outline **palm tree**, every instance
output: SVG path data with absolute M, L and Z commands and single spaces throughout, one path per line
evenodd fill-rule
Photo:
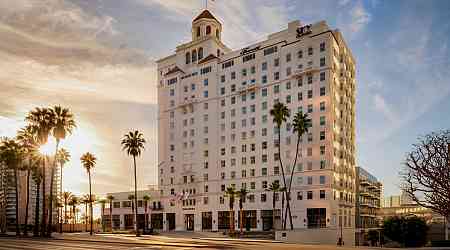
M 58 150 L 57 157 L 58 161 L 60 165 L 60 195 L 63 199 L 63 168 L 66 163 L 70 160 L 70 154 L 66 149 L 62 148 Z M 62 217 L 62 207 L 60 210 L 60 233 L 62 233 L 62 222 L 63 224 Z M 66 201 L 65 204 L 67 203 Z
M 294 174 L 295 167 L 297 163 L 300 142 L 303 135 L 308 132 L 309 127 L 311 127 L 311 121 L 308 117 L 308 114 L 304 114 L 300 111 L 295 114 L 293 121 L 293 132 L 296 133 L 297 137 L 296 152 L 293 165 L 291 170 L 289 182 L 287 190 L 287 197 L 290 197 L 293 176 Z M 288 211 L 286 211 L 284 220 L 286 221 L 287 219 L 287 214 L 289 213 L 290 222 L 291 230 L 293 230 L 292 216 L 290 208 L 290 206 Z
M 70 110 L 66 108 L 62 108 L 61 106 L 55 106 L 51 109 L 54 122 L 52 130 L 52 134 L 56 141 L 56 145 L 53 166 L 51 169 L 51 174 L 50 197 L 50 201 L 49 206 L 50 214 L 48 228 L 48 235 L 51 235 L 52 229 L 53 196 L 54 172 L 57 166 L 58 160 L 58 151 L 59 145 L 61 140 L 65 139 L 67 135 L 72 133 L 73 130 L 76 126 L 75 122 L 74 117 Z
M 32 169 L 37 162 L 33 160 L 34 155 L 36 155 L 37 151 L 37 141 L 32 127 L 28 125 L 24 128 L 20 129 L 17 134 L 16 138 L 20 144 L 25 153 L 28 160 L 28 164 L 23 164 L 21 169 L 27 172 L 26 187 L 26 195 L 27 195 L 26 199 L 25 218 L 25 222 L 24 235 L 27 236 L 28 234 L 29 203 L 30 195 L 29 196 L 30 189 L 30 177 Z
M 134 204 L 135 196 L 133 194 L 129 194 L 131 195 L 128 195 L 128 199 L 131 203 L 132 214 L 133 212 L 134 214 Z
M 80 159 L 82 163 L 88 174 L 89 178 L 89 195 L 90 199 L 88 200 L 92 201 L 93 199 L 92 198 L 91 179 L 91 171 L 95 166 L 97 158 L 92 154 L 88 152 L 83 155 L 82 155 Z M 91 219 L 90 224 L 91 222 L 90 229 L 90 235 L 94 234 L 93 233 L 93 220 L 92 215 L 90 219 Z M 90 214 L 93 214 L 92 202 L 90 204 Z
M 230 232 L 233 233 L 234 231 L 234 211 L 233 209 L 235 201 L 235 197 L 237 193 L 234 187 L 228 187 L 225 191 L 225 196 L 229 197 L 229 203 L 230 213 L 229 217 L 230 223 Z
M 62 195 L 64 202 L 64 221 L 66 225 L 68 223 L 67 216 L 68 218 L 67 213 L 67 208 L 68 204 L 72 197 L 72 193 L 67 191 L 65 192 L 63 192 Z
M 272 204 L 273 208 L 272 213 L 272 227 L 274 231 L 275 229 L 275 217 L 276 199 L 276 195 L 279 191 L 280 193 L 280 187 L 279 182 L 274 182 L 276 181 L 272 182 L 266 190 L 267 191 L 272 192 Z
M 76 221 L 76 207 L 79 203 L 79 200 L 77 196 L 73 195 L 72 196 L 70 202 L 69 200 L 69 205 L 72 206 L 72 220 L 73 228 L 75 227 Z
M 141 235 L 139 233 L 137 221 L 137 213 L 138 215 L 137 206 L 137 185 L 136 162 L 136 157 L 141 155 L 141 151 L 145 149 L 144 145 L 146 141 L 145 140 L 142 133 L 137 130 L 136 131 L 125 134 L 124 137 L 121 142 L 122 148 L 122 150 L 126 150 L 128 155 L 133 156 L 134 167 L 135 191 L 134 197 L 135 199 L 135 204 L 136 204 L 134 216 L 135 222 L 134 220 L 134 225 L 136 232 L 136 236 L 137 236 Z
M 101 205 L 101 219 L 102 227 L 102 231 L 105 232 L 105 228 L 104 215 L 105 205 L 107 202 L 107 200 L 106 199 L 102 199 L 97 202 Z
M 42 173 L 42 169 L 37 165 L 35 165 L 32 170 L 32 177 L 34 182 L 36 186 L 35 208 L 35 218 L 34 225 L 33 236 L 37 237 L 39 234 L 39 230 L 40 204 L 40 188 L 43 177 Z M 40 161 L 38 157 L 36 157 L 37 159 L 37 163 L 41 162 Z
M 46 144 L 51 131 L 54 127 L 54 121 L 55 123 L 54 115 L 51 109 L 45 108 L 35 108 L 34 110 L 30 111 L 27 115 L 25 119 L 29 124 L 34 132 L 39 146 Z M 41 225 L 41 232 L 42 236 L 46 236 L 46 227 L 47 219 L 46 202 L 43 202 L 43 217 Z M 45 156 L 42 162 L 42 175 L 43 197 L 46 197 L 46 178 Z
M 143 197 L 144 205 L 144 211 L 145 217 L 144 222 L 145 220 L 144 230 L 147 231 L 148 227 L 148 204 L 151 199 L 152 198 L 148 195 L 144 195 Z
M 245 201 L 248 194 L 248 192 L 245 188 L 241 188 L 237 193 L 237 195 L 239 199 L 240 218 L 240 232 L 242 235 L 243 231 L 243 215 L 244 217 L 243 210 L 243 204 Z
M 287 119 L 290 115 L 289 108 L 288 110 L 287 106 L 280 102 L 279 102 L 274 105 L 273 109 L 270 110 L 270 114 L 273 118 L 273 122 L 275 123 L 277 127 L 278 137 L 278 157 L 282 174 L 283 182 L 285 188 L 286 186 L 286 180 L 281 154 L 281 127 L 282 123 L 287 121 Z M 287 199 L 287 207 L 289 207 L 289 199 Z M 283 229 L 287 228 L 286 227 L 285 222 L 283 225 Z
M 18 172 L 21 160 L 23 153 L 21 148 L 19 144 L 14 140 L 6 138 L 1 142 L 0 147 L 0 159 L 7 167 L 9 169 L 13 171 L 14 175 L 15 183 L 14 181 L 15 189 L 15 213 L 16 235 L 18 236 L 20 235 L 19 218 L 19 203 L 18 180 Z
M 88 229 L 87 228 L 89 215 L 88 214 L 88 206 L 90 202 L 90 198 L 89 195 L 85 194 L 87 195 L 83 195 L 81 199 L 81 203 L 83 203 L 85 207 L 85 218 L 84 222 L 85 226 L 85 230 L 87 233 Z
M 116 198 L 112 195 L 108 195 L 107 198 L 107 199 L 109 202 L 109 206 L 110 214 L 109 212 L 110 218 L 111 233 L 112 231 L 113 233 L 113 223 L 112 216 L 113 200 Z

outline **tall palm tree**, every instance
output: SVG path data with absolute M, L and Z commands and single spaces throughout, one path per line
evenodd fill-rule
M 36 186 L 35 208 L 35 217 L 33 235 L 35 237 L 39 236 L 39 231 L 40 203 L 40 188 L 42 181 L 43 177 L 42 172 L 42 168 L 41 168 L 37 165 L 35 165 L 32 170 L 32 177 L 34 182 Z M 38 164 L 41 160 L 37 156 L 36 160 Z
M 0 160 L 6 165 L 8 169 L 12 170 L 14 174 L 15 198 L 15 213 L 16 235 L 18 236 L 20 235 L 19 218 L 19 203 L 18 180 L 18 172 L 22 156 L 23 158 L 23 152 L 19 144 L 14 140 L 6 138 L 1 142 L 0 147 Z
M 107 200 L 105 199 L 101 199 L 97 202 L 100 204 L 101 208 L 101 218 L 102 228 L 102 232 L 105 232 L 105 225 L 104 216 L 105 206 L 107 202 Z
M 144 195 L 143 197 L 144 207 L 144 211 L 145 217 L 144 222 L 145 220 L 144 230 L 147 231 L 148 227 L 148 204 L 151 199 L 152 198 L 148 195 Z
M 29 124 L 34 132 L 39 146 L 41 146 L 47 143 L 49 135 L 54 127 L 55 120 L 54 118 L 54 114 L 51 109 L 45 108 L 40 108 L 38 107 L 28 113 L 25 119 Z M 42 214 L 43 212 L 41 227 L 41 232 L 42 236 L 46 236 L 46 229 L 47 217 L 46 202 L 42 202 L 43 209 Z M 46 197 L 46 177 L 45 156 L 42 162 L 42 189 L 43 197 Z
M 88 200 L 92 201 L 93 199 L 92 198 L 91 179 L 91 172 L 94 167 L 95 167 L 97 158 L 92 154 L 88 152 L 84 154 L 83 154 L 80 159 L 84 168 L 85 168 L 88 174 L 89 178 L 89 195 L 90 199 Z M 91 215 L 90 221 L 91 225 L 90 226 L 90 235 L 94 234 L 93 233 L 93 219 Z M 93 214 L 92 202 L 90 204 L 90 214 Z
M 141 235 L 139 233 L 137 221 L 137 213 L 138 215 L 137 206 L 137 185 L 136 162 L 136 157 L 140 156 L 143 149 L 144 150 L 145 149 L 144 144 L 147 142 L 144 138 L 142 133 L 137 130 L 136 131 L 125 134 L 124 137 L 121 142 L 122 148 L 122 150 L 126 151 L 128 155 L 133 156 L 134 167 L 135 191 L 134 197 L 136 206 L 135 207 L 134 219 L 135 219 L 134 223 L 134 227 L 136 232 L 136 236 L 137 236 Z
M 134 207 L 135 203 L 134 204 L 135 196 L 133 194 L 129 194 L 131 195 L 128 195 L 128 199 L 131 203 L 132 214 L 133 212 L 134 214 L 135 209 L 134 211 Z
M 245 201 L 248 194 L 248 192 L 245 188 L 241 188 L 237 193 L 238 198 L 239 200 L 240 218 L 240 232 L 242 235 L 243 231 L 243 218 L 244 214 L 243 213 L 243 204 Z
M 110 220 L 111 232 L 113 232 L 113 225 L 112 214 L 113 204 L 113 200 L 116 198 L 112 195 L 108 195 L 107 198 L 107 199 L 109 202 L 109 210 Z
M 81 203 L 83 203 L 85 207 L 85 215 L 84 219 L 85 229 L 86 233 L 88 230 L 87 228 L 89 216 L 88 213 L 88 206 L 90 203 L 90 196 L 88 194 L 81 196 Z
M 51 169 L 51 176 L 50 195 L 50 199 L 49 208 L 50 212 L 48 228 L 48 235 L 51 235 L 52 231 L 53 198 L 53 194 L 54 172 L 57 166 L 58 160 L 58 152 L 60 141 L 66 138 L 67 135 L 72 133 L 73 130 L 76 126 L 74 116 L 70 110 L 66 108 L 62 108 L 61 106 L 55 106 L 51 109 L 52 113 L 52 116 L 54 120 L 54 125 L 52 129 L 52 134 L 56 141 L 56 146 L 55 150 L 53 166 Z
M 22 170 L 27 171 L 26 186 L 26 199 L 25 218 L 25 222 L 24 235 L 27 237 L 28 233 L 29 203 L 30 195 L 29 196 L 30 188 L 30 178 L 32 170 L 35 164 L 40 164 L 33 159 L 37 152 L 37 140 L 34 132 L 32 127 L 28 125 L 18 131 L 16 138 L 20 144 L 26 155 L 28 162 L 22 165 Z
M 230 232 L 233 233 L 234 233 L 234 209 L 235 198 L 237 194 L 237 193 L 234 187 L 227 187 L 225 191 L 225 196 L 229 198 L 229 203 L 230 213 L 229 217 L 230 225 Z
M 297 138 L 296 151 L 295 156 L 290 175 L 289 183 L 287 189 L 287 197 L 291 197 L 290 195 L 292 183 L 294 172 L 296 166 L 299 153 L 299 146 L 301 139 L 301 138 L 304 134 L 308 132 L 308 130 L 311 126 L 311 119 L 308 118 L 308 114 L 304 114 L 300 111 L 295 114 L 293 121 L 293 132 L 296 133 Z M 287 220 L 287 216 L 289 213 L 290 225 L 292 231 L 293 229 L 292 216 L 291 211 L 289 206 L 289 210 L 286 211 L 285 216 L 285 221 Z
M 64 223 L 66 224 L 68 223 L 67 208 L 68 204 L 72 197 L 73 196 L 71 192 L 70 192 L 67 191 L 62 193 L 62 197 L 64 202 Z
M 60 194 L 61 198 L 65 200 L 63 194 L 63 168 L 65 164 L 69 161 L 70 161 L 70 154 L 66 149 L 62 148 L 58 150 L 57 157 L 58 162 L 60 165 Z M 60 233 L 62 233 L 62 223 L 63 225 L 62 217 L 63 219 L 62 212 L 62 207 L 60 210 Z M 67 203 L 66 201 L 65 204 Z
M 273 122 L 276 124 L 278 133 L 278 157 L 282 174 L 283 183 L 285 188 L 287 187 L 286 178 L 282 161 L 281 148 L 281 126 L 283 122 L 286 122 L 290 115 L 289 108 L 288 110 L 287 106 L 280 102 L 278 102 L 272 107 L 274 108 L 270 110 L 270 114 L 273 118 Z M 287 228 L 286 227 L 285 223 L 283 223 L 283 229 Z M 287 205 L 289 208 L 289 199 L 287 199 Z
M 272 208 L 273 206 L 272 215 L 272 227 L 274 231 L 275 229 L 275 218 L 276 200 L 276 195 L 279 191 L 280 193 L 280 187 L 279 183 L 274 181 L 275 182 L 272 182 L 266 190 L 267 191 L 272 192 Z

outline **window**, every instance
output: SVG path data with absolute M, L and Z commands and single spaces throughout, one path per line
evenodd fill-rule
M 277 46 L 273 46 L 275 47 L 269 47 L 271 48 L 264 49 L 264 56 L 272 54 L 277 52 Z
M 297 55 L 299 59 L 303 58 L 303 52 L 304 51 L 300 50 L 297 52 Z
M 246 178 L 246 170 L 242 170 L 241 172 L 241 176 L 242 178 Z
M 251 74 L 255 74 L 256 72 L 256 67 L 255 66 L 251 66 L 250 70 Z
M 319 191 L 320 193 L 320 197 L 319 195 L 320 199 L 325 199 L 326 194 L 325 190 L 321 190 Z
M 264 71 L 267 70 L 267 62 L 263 62 L 261 66 L 263 67 L 261 68 L 263 72 Z
M 190 57 L 190 52 L 187 52 L 186 55 L 186 64 L 189 64 L 190 63 L 191 55 Z
M 302 172 L 303 170 L 303 164 L 302 163 L 298 163 L 297 166 L 297 171 Z
M 311 191 L 307 191 L 307 198 L 308 200 L 312 200 L 313 198 L 313 192 Z
M 326 123 L 326 117 L 324 116 L 320 116 L 320 126 L 324 126 Z
M 313 49 L 314 48 L 310 47 L 308 49 L 308 55 L 311 56 L 313 55 Z
M 302 176 L 298 176 L 297 179 L 297 185 L 303 185 L 303 177 Z
M 322 145 L 320 147 L 320 155 L 325 155 L 325 147 L 326 146 Z
M 197 60 L 197 54 L 196 50 L 193 50 L 191 56 L 191 60 L 192 62 L 196 62 Z
M 320 140 L 325 140 L 325 131 L 320 131 Z
M 274 93 L 277 94 L 279 93 L 279 89 L 280 89 L 279 85 L 274 85 L 273 90 L 274 88 Z
M 268 107 L 267 102 L 262 102 L 262 110 L 267 110 Z
M 325 57 L 321 57 L 323 58 L 320 58 L 320 67 L 324 67 L 325 65 Z
M 291 60 L 291 54 L 289 53 L 287 54 L 286 55 L 286 62 L 290 62 Z
M 307 95 L 308 95 L 308 99 L 309 99 L 313 98 L 313 90 L 308 90 Z
M 232 60 L 228 61 L 222 64 L 222 69 L 223 69 L 234 66 L 234 62 L 235 61 Z
M 307 179 L 307 183 L 308 185 L 312 185 L 313 183 L 313 177 L 312 176 L 308 176 Z
M 320 90 L 320 96 L 325 96 L 326 92 L 325 87 L 321 87 Z
M 232 97 L 231 98 L 231 104 L 235 104 L 236 102 L 236 97 L 234 96 Z
M 320 102 L 320 111 L 325 111 L 325 102 Z
M 267 128 L 262 128 L 261 133 L 262 136 L 267 136 Z
M 274 175 L 279 175 L 280 174 L 280 170 L 278 166 L 275 166 L 274 169 Z
M 250 176 L 253 177 L 255 176 L 255 169 L 251 169 L 250 172 Z
M 203 84 L 204 86 L 208 86 L 208 79 L 206 79 L 208 78 L 204 79 Z
M 310 228 L 325 228 L 326 226 L 326 208 L 307 208 L 307 223 L 308 221 L 307 227 Z
M 303 193 L 304 192 L 301 191 L 297 192 L 297 200 L 303 200 Z
M 298 87 L 302 87 L 303 85 L 303 77 L 300 76 L 297 81 L 297 85 Z
M 253 54 L 250 54 L 243 56 L 243 63 L 248 62 L 246 61 L 254 60 L 255 58 L 255 53 L 251 53 Z
M 320 52 L 326 51 L 325 50 L 325 42 L 321 42 L 320 45 Z
M 274 72 L 274 80 L 279 80 L 280 76 L 279 72 Z
M 267 195 L 263 193 L 262 195 L 261 193 L 261 202 L 266 202 L 267 200 Z
M 231 72 L 231 78 L 233 81 L 236 77 L 236 72 L 232 71 L 234 72 Z
M 206 35 L 209 35 L 211 32 L 211 27 L 208 25 L 206 28 Z
M 310 74 L 307 76 L 307 80 L 308 84 L 312 84 L 313 82 L 313 76 L 314 75 Z
M 320 169 L 325 169 L 326 165 L 326 161 L 325 160 L 321 160 L 320 163 Z
M 319 179 L 320 180 L 320 184 L 325 184 L 325 176 L 320 176 Z
M 298 95 L 298 101 L 302 101 L 303 99 L 303 97 L 302 92 L 299 92 Z
M 308 113 L 312 113 L 313 111 L 313 105 L 311 104 L 310 103 L 307 107 L 307 111 Z
M 262 78 L 261 82 L 262 80 L 262 84 L 266 84 L 267 82 L 267 75 L 263 75 Z
M 277 67 L 279 66 L 279 58 L 275 58 L 274 61 L 274 66 Z
M 325 81 L 326 76 L 326 72 L 320 72 L 320 81 Z
M 261 171 L 262 176 L 267 176 L 267 168 L 262 168 L 262 173 Z M 267 160 L 267 155 L 265 155 L 266 157 Z
M 200 31 L 200 27 L 197 27 L 196 32 L 196 36 L 199 37 L 200 37 L 201 33 Z
M 256 187 L 256 183 L 255 182 L 251 182 L 250 185 L 250 189 L 255 189 Z
M 267 182 L 268 181 L 262 181 L 262 188 L 265 189 L 266 189 L 268 185 Z
M 201 46 L 198 51 L 198 60 L 199 60 L 203 58 L 203 49 Z
M 289 95 L 287 96 L 286 97 L 286 103 L 289 103 L 287 104 L 291 103 L 291 96 Z

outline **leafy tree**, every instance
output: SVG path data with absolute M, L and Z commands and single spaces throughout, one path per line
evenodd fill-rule
M 91 173 L 96 164 L 96 157 L 92 154 L 88 152 L 84 154 L 83 154 L 80 159 L 83 166 L 86 170 L 88 174 L 89 178 L 89 200 L 91 201 L 90 204 L 90 214 L 93 214 L 92 199 L 93 201 L 92 192 L 91 177 Z M 91 215 L 90 220 L 90 235 L 94 234 L 93 233 L 93 219 Z
M 141 155 L 142 150 L 144 150 L 146 141 L 144 138 L 143 134 L 137 130 L 136 131 L 125 134 L 124 137 L 121 142 L 122 148 L 122 150 L 126 151 L 128 155 L 133 156 L 134 170 L 135 189 L 135 193 L 134 195 L 136 207 L 135 208 L 134 219 L 135 219 L 134 223 L 134 227 L 136 231 L 136 236 L 137 236 L 141 235 L 139 233 L 137 221 L 138 217 L 137 216 L 138 212 L 137 205 L 137 188 L 136 157 L 137 157 Z
M 419 138 L 419 142 L 413 145 L 413 150 L 407 155 L 405 163 L 405 168 L 401 174 L 403 179 L 403 188 L 415 202 L 424 207 L 428 208 L 444 217 L 446 221 L 445 239 L 448 240 L 448 227 L 450 215 L 450 137 L 450 130 L 443 130 L 445 131 L 434 132 L 423 137 Z
M 281 154 L 281 125 L 285 122 L 286 122 L 290 115 L 289 110 L 286 105 L 280 102 L 277 102 L 270 111 L 270 114 L 273 118 L 273 122 L 276 124 L 278 137 L 278 141 L 277 145 L 278 151 L 278 159 L 279 161 L 282 174 L 283 184 L 285 189 L 287 189 L 286 177 L 285 175 Z M 288 198 L 287 200 L 287 209 L 291 208 L 290 207 L 290 202 Z M 286 228 L 286 222 L 284 222 L 282 226 L 283 226 L 284 231 Z M 290 217 L 290 221 L 292 225 L 292 217 Z
M 393 217 L 388 219 L 384 221 L 383 228 L 384 235 L 390 239 L 399 243 L 405 247 L 420 247 L 426 245 L 426 239 L 428 228 L 424 219 L 420 218 L 416 216 L 411 216 L 407 217 Z

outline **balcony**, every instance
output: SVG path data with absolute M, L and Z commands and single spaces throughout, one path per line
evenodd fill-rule
M 258 89 L 260 87 L 259 84 L 255 83 L 249 83 L 251 84 L 247 84 L 243 86 L 238 87 L 238 90 L 241 94 L 246 92 Z
M 294 77 L 298 77 L 302 76 L 306 74 L 317 72 L 320 70 L 313 68 L 313 66 L 308 66 L 303 69 L 299 69 L 295 70 L 294 71 L 292 75 Z
M 197 102 L 197 99 L 195 98 L 185 98 L 185 99 L 181 101 L 179 105 L 183 107 L 184 106 L 192 105 L 193 104 Z

